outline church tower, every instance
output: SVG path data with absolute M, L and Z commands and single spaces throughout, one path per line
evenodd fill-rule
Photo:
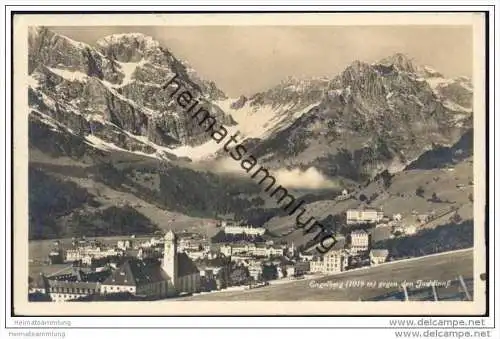
M 177 250 L 177 242 L 176 235 L 170 230 L 165 234 L 164 241 L 164 252 L 162 266 L 163 270 L 168 276 L 171 280 L 167 287 L 167 292 L 169 295 L 177 293 L 178 273 Z

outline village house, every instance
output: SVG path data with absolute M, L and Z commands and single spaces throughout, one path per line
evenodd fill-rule
M 82 257 L 80 261 L 81 261 L 82 264 L 87 266 L 91 266 L 94 259 L 94 257 L 90 255 L 86 255 Z
M 251 243 L 244 245 L 241 247 L 237 245 L 229 245 L 233 248 L 230 252 L 235 254 L 242 253 L 246 253 L 250 255 L 261 257 L 273 257 L 280 256 L 284 255 L 286 249 L 286 245 L 281 245 L 277 244 L 275 245 L 259 244 L 255 244 Z
M 364 253 L 362 252 L 367 252 L 369 249 L 370 244 L 369 235 L 366 231 L 362 230 L 356 230 L 350 233 L 350 241 L 351 239 L 350 247 L 351 251 L 355 254 Z
M 190 259 L 195 260 L 197 260 L 206 257 L 208 253 L 208 250 L 198 250 L 188 249 L 184 249 L 184 251 L 183 251 Z
M 296 276 L 296 272 L 295 268 L 293 264 L 289 264 L 291 265 L 286 265 L 285 269 L 286 275 L 287 277 L 291 277 Z
M 310 262 L 310 268 L 311 272 L 316 273 L 320 273 L 329 274 L 336 273 L 344 271 L 348 265 L 349 261 L 349 253 L 345 249 L 345 238 L 339 238 L 335 244 L 328 252 L 321 256 L 318 256 L 311 261 Z
M 208 250 L 209 246 L 209 242 L 201 235 L 196 233 L 183 233 L 179 236 L 178 243 L 178 251 L 182 252 L 183 251 L 197 251 Z
M 408 235 L 412 235 L 416 233 L 417 231 L 417 227 L 414 225 L 408 225 L 398 224 L 394 226 L 393 225 L 392 233 L 395 234 Z
M 426 223 L 430 220 L 430 216 L 427 214 L 419 214 L 417 217 L 417 221 L 421 223 L 422 224 Z
M 28 291 L 30 294 L 33 293 L 39 293 L 44 294 L 48 293 L 48 289 L 49 285 L 47 276 L 42 272 L 39 273 L 41 274 L 36 275 L 34 278 L 29 280 L 29 287 Z
M 290 247 L 286 247 L 285 251 L 287 256 L 291 257 L 294 257 L 296 253 L 296 249 L 294 243 L 295 242 L 292 242 Z
M 259 281 L 262 277 L 263 270 L 262 263 L 258 262 L 254 262 L 248 266 L 248 269 L 250 277 L 252 277 L 254 281 Z
M 408 235 L 414 235 L 417 231 L 417 227 L 414 225 L 406 225 L 404 229 L 404 233 Z
M 350 195 L 348 191 L 346 190 L 348 189 L 343 189 L 345 190 L 342 190 L 341 194 L 335 197 L 335 200 L 340 201 L 346 200 L 350 198 Z
M 161 252 L 161 248 L 156 246 L 155 247 L 151 246 L 153 247 L 140 247 L 137 251 L 137 255 L 136 257 L 141 260 L 153 258 L 161 258 L 162 254 Z
M 277 278 L 280 279 L 284 278 L 285 277 L 287 273 L 286 271 L 286 267 L 282 266 L 277 266 Z
M 213 287 L 217 289 L 223 288 L 227 286 L 230 280 L 231 266 L 231 261 L 229 257 L 220 256 L 213 258 L 204 258 L 197 261 L 195 263 L 200 273 L 201 278 L 202 282 L 202 286 L 207 290 L 206 287 Z
M 117 247 L 122 250 L 125 251 L 130 248 L 132 247 L 132 242 L 129 240 L 119 240 L 117 243 Z
M 63 252 L 58 248 L 54 248 L 56 249 L 51 250 L 48 257 L 49 257 L 49 261 L 51 265 L 58 264 L 62 264 L 64 261 L 64 257 Z
M 371 249 L 369 256 L 371 265 L 377 265 L 386 262 L 387 258 L 388 258 L 389 252 L 387 249 L 373 249 L 372 251 Z
M 309 272 L 310 272 L 310 262 L 308 261 L 300 261 L 291 264 L 287 264 L 286 267 L 286 273 L 287 277 L 294 277 L 301 276 Z
M 404 226 L 400 224 L 396 224 L 398 225 L 393 225 L 392 228 L 392 233 L 395 234 L 404 234 L 405 230 Z
M 312 261 L 314 259 L 314 255 L 309 253 L 304 253 L 300 252 L 299 255 L 299 259 L 303 260 L 304 261 Z
M 122 251 L 115 248 L 105 248 L 101 246 L 91 245 L 86 245 L 84 246 L 77 246 L 73 248 L 67 249 L 65 255 L 65 262 L 71 262 L 80 261 L 84 259 L 88 261 L 88 257 L 95 258 L 97 259 L 109 256 L 113 256 L 122 253 Z
M 284 255 L 286 247 L 285 245 L 269 245 L 263 244 L 245 243 L 240 244 L 225 244 L 220 247 L 220 252 L 226 256 L 234 256 L 244 254 L 251 256 L 269 257 L 276 256 L 280 256 Z
M 70 272 L 47 277 L 42 273 L 33 279 L 32 285 L 29 289 L 29 293 L 42 293 L 48 295 L 53 302 L 63 302 L 78 299 L 90 295 L 99 293 L 100 285 L 110 274 L 109 270 L 105 270 L 98 272 L 85 272 L 79 268 L 69 267 Z
M 130 258 L 117 268 L 102 284 L 100 290 L 100 294 L 105 294 L 122 293 L 127 292 L 133 295 L 152 298 L 162 298 L 167 296 L 167 277 L 160 266 L 159 262 L 148 262 L 135 258 Z
M 392 220 L 397 221 L 401 221 L 402 219 L 402 215 L 399 213 L 395 213 L 397 214 L 393 214 L 392 219 Z

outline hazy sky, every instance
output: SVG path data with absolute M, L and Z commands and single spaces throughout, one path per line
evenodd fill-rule
M 140 32 L 152 36 L 171 51 L 176 57 L 189 62 L 202 77 L 213 81 L 230 96 L 250 95 L 273 86 L 288 76 L 304 77 L 315 76 L 334 76 L 356 59 L 368 62 L 372 62 L 397 52 L 402 52 L 413 58 L 418 63 L 428 65 L 450 77 L 462 75 L 471 76 L 473 52 L 472 30 L 470 26 L 400 26 L 193 26 L 177 26 L 51 27 L 52 30 L 70 37 L 75 40 L 93 44 L 101 37 L 115 33 Z

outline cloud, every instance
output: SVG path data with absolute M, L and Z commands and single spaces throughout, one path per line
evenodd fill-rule
M 280 185 L 288 189 L 321 189 L 338 187 L 339 185 L 333 180 L 329 179 L 314 167 L 309 167 L 308 169 L 302 170 L 298 168 L 290 169 L 285 169 L 285 168 L 273 170 L 269 169 L 269 174 L 273 176 L 276 180 L 276 186 Z M 211 168 L 215 172 L 223 174 L 229 174 L 249 178 L 251 179 L 251 175 L 257 171 L 260 166 L 258 163 L 253 170 L 248 173 L 240 166 L 240 162 L 229 158 L 225 158 L 217 161 Z M 258 182 L 257 178 L 254 179 Z
M 333 188 L 338 186 L 335 182 L 327 178 L 319 171 L 314 167 L 309 167 L 307 170 L 303 171 L 297 168 L 291 170 L 283 169 L 277 170 L 274 175 L 278 183 L 284 187 L 289 188 L 301 188 L 316 189 Z

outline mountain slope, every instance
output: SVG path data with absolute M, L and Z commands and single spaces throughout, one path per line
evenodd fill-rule
M 32 28 L 29 33 L 29 106 L 35 113 L 32 119 L 41 121 L 54 120 L 68 128 L 69 132 L 79 136 L 86 137 L 90 144 L 97 147 L 103 143 L 111 144 L 120 149 L 135 151 L 157 156 L 167 153 L 178 145 L 197 145 L 209 140 L 210 136 L 189 116 L 180 114 L 176 103 L 171 100 L 169 90 L 161 87 L 176 74 L 180 82 L 200 101 L 200 105 L 207 107 L 220 123 L 231 125 L 234 121 L 212 102 L 226 97 L 212 82 L 202 81 L 193 71 L 150 37 L 137 33 L 111 35 L 98 41 L 96 48 L 54 33 L 45 28 Z
M 122 233 L 150 233 L 158 227 L 170 227 L 180 230 L 194 227 L 207 235 L 214 229 L 213 218 L 226 216 L 266 227 L 277 234 L 290 231 L 293 220 L 285 219 L 275 202 L 262 199 L 261 187 L 249 178 L 217 174 L 205 163 L 196 161 L 211 156 L 221 158 L 227 156 L 206 132 L 181 111 L 161 86 L 175 75 L 231 133 L 240 132 L 241 139 L 262 165 L 274 170 L 315 168 L 328 177 L 344 177 L 341 186 L 358 187 L 357 192 L 372 196 L 373 177 L 382 170 L 400 171 L 393 181 L 404 187 L 416 177 L 418 183 L 450 166 L 464 172 L 456 182 L 464 185 L 466 176 L 472 173 L 469 163 L 472 153 L 472 87 L 467 78 L 448 79 L 430 68 L 418 66 L 408 57 L 398 54 L 372 64 L 355 61 L 334 79 L 287 79 L 275 87 L 246 98 L 230 99 L 212 82 L 204 80 L 185 62 L 179 60 L 152 38 L 136 33 L 112 35 L 99 40 L 95 46 L 79 43 L 43 28 L 32 28 L 29 37 L 29 76 L 28 80 L 30 168 L 30 237 L 56 237 L 76 235 L 112 235 Z M 305 196 L 312 215 L 321 220 L 335 211 L 358 206 L 359 202 L 353 199 L 338 203 L 333 200 L 340 187 L 315 187 L 308 191 L 301 188 L 291 192 L 298 198 Z M 373 199 L 374 206 L 397 201 L 395 210 L 406 209 L 399 196 L 415 189 L 409 188 Z M 424 210 L 431 209 L 434 203 L 418 200 Z M 122 225 L 129 218 L 136 220 L 129 230 Z M 460 199 L 460 209 L 469 203 Z M 287 239 L 292 240 L 298 235 L 295 231 Z M 359 184 L 371 182 L 364 190 Z
M 240 132 L 242 137 L 251 138 L 265 138 L 273 133 L 287 127 L 303 114 L 307 112 L 313 107 L 319 104 L 330 81 L 326 78 L 314 79 L 298 79 L 290 77 L 276 86 L 268 90 L 255 94 L 248 99 L 243 96 L 236 100 L 232 99 L 228 99 L 218 102 L 219 106 L 232 116 L 237 123 L 235 127 Z
M 400 170 L 434 145 L 450 145 L 457 141 L 472 125 L 471 105 L 472 101 L 472 90 L 468 81 L 463 78 L 449 80 L 426 68 L 415 65 L 408 57 L 398 54 L 373 64 L 356 61 L 347 67 L 341 74 L 330 81 L 319 104 L 301 115 L 286 128 L 271 133 L 255 145 L 251 152 L 270 168 L 291 167 L 307 168 L 313 166 L 329 176 L 343 176 L 356 180 L 363 180 L 385 169 Z

